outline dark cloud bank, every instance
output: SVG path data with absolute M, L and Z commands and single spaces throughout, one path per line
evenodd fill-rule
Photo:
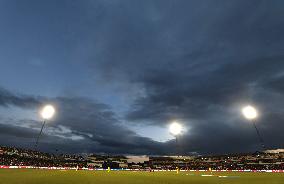
M 129 153 L 132 154 L 149 154 L 154 153 L 163 154 L 165 151 L 164 145 L 140 136 L 123 126 L 121 126 L 119 121 L 108 105 L 102 104 L 86 98 L 72 97 L 64 97 L 50 98 L 27 96 L 18 96 L 6 90 L 0 89 L 0 97 L 1 105 L 7 108 L 13 108 L 14 105 L 23 108 L 27 106 L 31 109 L 35 109 L 46 103 L 52 103 L 57 109 L 55 120 L 47 124 L 47 129 L 44 133 L 40 145 L 42 150 L 50 151 L 54 152 L 56 150 L 64 152 L 94 152 L 116 154 L 114 153 L 123 154 Z M 41 122 L 30 120 L 8 120 L 10 121 L 1 122 L 0 127 L 1 144 L 24 146 L 32 149 L 40 127 L 41 126 Z
M 240 113 L 240 109 L 243 105 L 252 104 L 258 107 L 260 114 L 257 123 L 268 148 L 284 147 L 284 109 L 284 52 L 283 48 L 284 40 L 283 34 L 284 30 L 283 1 L 145 1 L 110 3 L 104 3 L 98 1 L 88 8 L 100 7 L 100 11 L 92 13 L 101 19 L 92 33 L 87 34 L 86 49 L 87 59 L 81 63 L 89 66 L 91 71 L 99 75 L 102 83 L 119 84 L 128 89 L 132 86 L 139 86 L 132 90 L 142 90 L 129 105 L 129 109 L 124 117 L 120 118 L 109 105 L 100 103 L 87 98 L 73 97 L 61 97 L 53 98 L 16 95 L 4 89 L 0 89 L 0 105 L 7 109 L 11 106 L 17 106 L 23 108 L 34 108 L 45 102 L 49 101 L 57 105 L 58 111 L 55 124 L 49 125 L 59 129 L 59 125 L 70 128 L 71 132 L 61 130 L 62 135 L 67 136 L 58 138 L 58 135 L 46 135 L 42 140 L 46 150 L 51 150 L 59 147 L 69 152 L 94 152 L 140 154 L 173 154 L 174 140 L 162 143 L 140 136 L 122 125 L 121 121 L 131 124 L 139 124 L 145 126 L 152 125 L 164 127 L 172 120 L 178 120 L 189 130 L 178 138 L 182 153 L 196 152 L 206 154 L 255 151 L 259 149 L 259 144 L 253 126 L 244 120 Z M 1 124 L 1 143 L 25 145 L 32 141 L 35 131 L 27 128 L 20 128 L 12 124 Z M 130 94 L 126 91 L 124 95 Z

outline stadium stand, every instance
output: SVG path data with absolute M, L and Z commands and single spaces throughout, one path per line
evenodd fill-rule
M 212 168 L 214 170 L 284 170 L 284 152 L 276 151 L 259 152 L 253 153 L 210 156 L 155 156 L 149 157 L 149 161 L 145 161 L 142 163 L 127 162 L 127 156 L 117 156 L 97 155 L 91 154 L 87 156 L 63 154 L 52 154 L 26 149 L 12 147 L 0 146 L 0 166 L 22 166 L 45 167 L 63 167 L 76 168 L 77 166 L 80 168 L 92 168 L 90 169 L 100 168 L 105 169 L 109 167 L 115 169 L 132 169 L 147 170 L 152 169 L 175 170 L 177 167 L 184 170 L 208 170 L 208 168 Z

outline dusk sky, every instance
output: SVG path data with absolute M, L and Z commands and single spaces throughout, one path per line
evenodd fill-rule
M 284 0 L 278 0 L 64 0 L 0 0 L 0 146 L 15 146 L 32 149 L 42 124 L 39 112 L 43 104 L 53 104 L 56 109 L 56 115 L 46 123 L 38 148 L 42 151 L 53 152 L 57 150 L 66 153 L 94 153 L 148 155 L 167 155 L 176 153 L 175 137 L 169 133 L 169 125 L 174 121 L 179 122 L 184 129 L 178 138 L 179 154 L 211 154 L 253 152 L 261 148 L 253 125 L 240 114 L 242 107 L 249 104 L 254 106 L 260 111 L 256 122 L 267 147 L 273 149 L 284 147 Z

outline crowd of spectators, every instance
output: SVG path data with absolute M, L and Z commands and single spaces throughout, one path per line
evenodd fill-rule
M 171 157 L 161 156 L 149 157 L 149 160 L 142 163 L 127 163 L 126 157 L 122 156 L 121 158 L 117 156 L 100 156 L 98 155 L 90 157 L 86 156 L 62 154 L 52 154 L 26 149 L 11 147 L 0 147 L 0 165 L 9 166 L 22 166 L 45 167 L 52 167 L 95 168 L 101 167 L 102 168 L 112 167 L 119 168 L 140 169 L 144 170 L 151 169 L 175 170 L 177 168 L 187 170 L 208 170 L 209 168 L 213 170 L 284 170 L 284 153 L 270 153 L 258 152 L 250 154 L 221 155 L 219 156 L 197 156 L 193 157 L 189 156 L 181 156 Z M 93 163 L 90 158 L 93 158 Z
M 24 166 L 45 167 L 85 167 L 87 166 L 87 162 L 82 156 L 74 155 L 61 154 L 59 155 L 52 154 L 36 151 L 31 150 L 12 147 L 0 147 L 0 165 L 11 166 Z
M 203 156 L 188 158 L 179 157 L 173 158 L 168 158 L 166 159 L 162 157 L 160 158 L 154 157 L 150 159 L 150 163 L 153 168 L 167 169 L 171 169 L 177 167 L 187 170 L 187 169 L 194 170 L 207 170 L 210 168 L 213 170 L 284 170 L 284 153 L 273 153 L 255 152 L 257 153 L 243 154 L 228 155 L 210 156 Z

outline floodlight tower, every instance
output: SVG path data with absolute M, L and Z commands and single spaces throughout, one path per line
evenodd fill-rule
M 43 119 L 43 123 L 40 131 L 36 140 L 35 146 L 35 150 L 37 148 L 39 139 L 42 133 L 44 127 L 47 120 L 51 119 L 55 113 L 55 108 L 51 105 L 47 105 L 45 106 L 44 106 L 41 112 L 41 116 Z
M 174 122 L 170 125 L 169 129 L 170 133 L 176 138 L 176 145 L 178 149 L 178 135 L 180 135 L 182 131 L 182 127 L 179 123 L 175 122 Z
M 262 149 L 264 150 L 266 149 L 263 138 L 262 137 L 256 125 L 255 120 L 257 118 L 258 114 L 257 110 L 252 106 L 249 105 L 245 107 L 242 110 L 242 112 L 245 118 L 250 121 L 253 125 L 255 129 L 259 139 Z

